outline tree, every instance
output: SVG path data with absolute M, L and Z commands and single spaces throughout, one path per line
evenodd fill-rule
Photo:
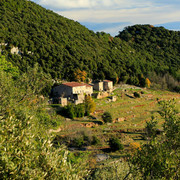
M 155 118 L 153 116 L 151 120 L 152 121 L 146 122 L 146 127 L 145 128 L 146 132 L 146 136 L 149 138 L 155 138 L 157 133 L 157 121 L 153 119 Z
M 46 106 L 42 98 L 39 97 L 41 89 L 45 84 L 40 77 L 43 77 L 38 72 L 37 69 L 28 69 L 27 74 L 23 74 L 16 80 L 13 79 L 11 75 L 1 70 L 0 71 L 0 135 L 0 175 L 1 179 L 73 179 L 71 178 L 82 179 L 88 172 L 82 170 L 80 164 L 71 164 L 68 160 L 68 151 L 61 146 L 57 149 L 52 146 L 53 135 L 48 133 L 43 121 L 45 116 L 49 116 L 47 112 L 42 109 L 47 107 Z M 31 73 L 36 71 L 37 73 Z M 31 76 L 28 76 L 30 72 Z
M 6 71 L 4 72 L 9 73 L 14 77 L 12 78 L 16 78 L 19 76 L 19 72 L 20 73 L 18 68 L 12 65 L 12 63 L 8 62 L 5 57 L 6 56 L 2 56 L 0 53 L 0 70 L 2 71 Z
M 145 87 L 145 83 L 146 85 L 145 80 L 145 79 L 143 75 L 144 74 L 140 74 L 139 76 L 138 74 L 139 82 L 139 83 L 141 87 Z
M 161 100 L 160 104 L 162 108 L 160 112 L 161 116 L 163 117 L 165 121 L 163 127 L 164 132 L 161 138 L 153 138 L 146 144 L 140 147 L 142 148 L 136 152 L 134 155 L 130 157 L 130 161 L 133 166 L 131 167 L 131 171 L 130 171 L 134 176 L 138 176 L 139 179 L 179 179 L 180 169 L 179 165 L 180 163 L 180 155 L 179 151 L 180 143 L 180 118 L 177 114 L 177 111 L 175 107 L 175 103 L 172 101 L 166 102 Z M 153 129 L 155 123 L 150 123 L 152 124 L 150 129 Z M 151 134 L 154 136 L 154 133 Z
M 112 117 L 110 113 L 108 112 L 104 112 L 102 116 L 102 118 L 105 123 L 109 122 L 110 124 L 112 121 Z
M 74 73 L 74 79 L 79 82 L 85 82 L 86 78 L 87 78 L 87 74 L 86 71 L 82 71 L 79 69 L 77 69 Z
M 109 139 L 109 145 L 112 151 L 122 150 L 123 148 L 123 146 L 120 142 L 118 138 L 113 137 Z
M 96 105 L 94 101 L 91 96 L 86 96 L 85 99 L 85 113 L 87 116 L 91 114 L 89 113 L 93 113 L 95 111 Z
M 147 78 L 145 80 L 145 86 L 148 88 L 150 88 L 151 84 L 150 80 Z

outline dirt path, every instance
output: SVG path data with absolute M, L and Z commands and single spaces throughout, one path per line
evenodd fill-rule
M 50 129 L 49 132 L 50 133 L 54 132 L 57 133 L 63 130 L 62 129 L 60 126 L 58 129 L 54 130 L 55 129 Z

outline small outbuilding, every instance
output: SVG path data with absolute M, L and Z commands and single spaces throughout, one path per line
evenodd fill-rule
M 112 91 L 113 89 L 113 82 L 109 80 L 104 80 L 102 81 L 97 81 L 93 82 L 93 89 L 99 91 Z
M 112 91 L 113 89 L 113 82 L 109 80 L 104 80 L 103 83 L 104 91 L 108 91 L 108 90 Z

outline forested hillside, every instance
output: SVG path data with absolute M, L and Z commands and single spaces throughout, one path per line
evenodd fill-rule
M 72 20 L 65 18 L 30 1 L 20 0 L 16 1 L 12 0 L 0 0 L 0 7 L 1 20 L 0 27 L 0 41 L 2 54 L 7 55 L 9 60 L 22 71 L 26 70 L 27 65 L 31 66 L 37 62 L 38 62 L 44 71 L 51 74 L 52 78 L 57 78 L 70 80 L 74 80 L 74 72 L 78 69 L 86 71 L 89 78 L 98 79 L 108 78 L 114 81 L 123 81 L 131 84 L 140 85 L 142 77 L 146 77 L 153 72 L 160 76 L 169 73 L 176 79 L 179 77 L 180 72 L 178 72 L 180 64 L 179 48 L 180 40 L 179 32 L 170 31 L 163 28 L 155 28 L 148 25 L 140 25 L 129 27 L 127 28 L 116 37 L 111 37 L 110 35 L 103 32 L 94 33 L 78 23 Z M 19 51 L 19 54 L 14 54 L 10 53 L 13 47 L 18 47 Z
M 125 30 L 119 33 L 118 37 L 126 41 L 133 48 L 140 52 L 141 52 L 142 56 L 146 56 L 150 63 L 151 62 L 156 62 L 159 67 L 160 68 L 156 69 L 157 73 L 161 72 L 163 73 L 168 70 L 169 72 L 175 76 L 176 76 L 176 72 L 179 68 L 180 60 L 179 52 L 180 54 L 180 32 L 170 31 L 166 29 L 163 27 L 156 27 L 149 25 L 136 25 L 129 27 L 125 28 Z

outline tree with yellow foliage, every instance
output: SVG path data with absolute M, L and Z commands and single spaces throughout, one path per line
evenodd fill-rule
M 150 80 L 147 78 L 145 80 L 145 86 L 148 88 L 150 88 L 151 84 Z
M 74 77 L 75 81 L 81 82 L 85 82 L 86 78 L 87 78 L 87 74 L 86 71 L 82 71 L 79 69 L 77 69 L 74 73 Z
M 91 97 L 92 96 L 86 96 L 85 99 L 85 109 L 86 113 L 85 111 L 86 115 L 90 115 L 90 113 L 94 112 L 96 107 L 96 105 L 94 101 Z

